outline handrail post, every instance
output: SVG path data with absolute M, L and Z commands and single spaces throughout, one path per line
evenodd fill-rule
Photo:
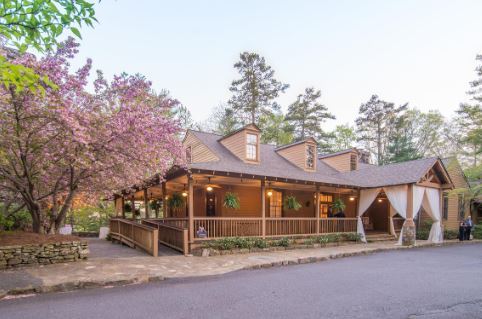
M 158 239 L 158 235 L 159 237 L 158 230 L 156 229 L 153 230 L 152 241 L 153 246 L 152 249 L 153 249 L 152 254 L 154 257 L 158 257 L 158 244 L 159 246 Z
M 316 188 L 316 199 L 315 197 L 316 207 L 315 211 L 316 217 L 316 233 L 317 235 L 320 234 L 320 186 L 317 185 Z
M 149 217 L 149 205 L 148 192 L 146 187 L 143 191 L 144 202 L 145 210 L 145 218 L 148 219 Z
M 188 226 L 189 232 L 189 242 L 192 243 L 194 242 L 194 219 L 193 221 L 194 215 L 194 203 L 193 184 L 193 180 L 192 175 L 188 175 L 188 214 L 189 222 Z
M 261 180 L 261 201 L 262 229 L 262 238 L 266 238 L 266 208 L 265 189 L 265 181 L 263 180 Z

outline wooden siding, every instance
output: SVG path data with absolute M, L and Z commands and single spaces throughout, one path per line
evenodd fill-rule
M 448 194 L 449 198 L 448 209 L 448 216 L 447 220 L 443 220 L 446 229 L 458 230 L 458 226 L 460 222 L 458 208 L 458 195 L 455 193 L 449 191 Z M 466 180 L 462 169 L 460 165 L 457 160 L 453 158 L 446 167 L 448 173 L 453 184 L 455 189 L 466 188 L 469 186 Z M 465 200 L 465 218 L 470 214 L 470 205 L 468 200 Z M 426 218 L 430 218 L 427 215 Z
M 349 152 L 342 154 L 333 156 L 325 158 L 322 158 L 321 160 L 335 169 L 341 172 L 351 171 L 350 158 L 351 160 L 351 155 L 357 155 L 357 153 L 355 152 Z
M 302 169 L 306 171 L 316 171 L 316 161 L 317 163 L 316 154 L 315 150 L 314 167 L 315 168 L 311 169 L 306 167 L 306 150 L 308 146 L 314 146 L 316 151 L 316 144 L 309 142 L 306 142 L 298 144 L 288 147 L 287 147 L 277 151 L 277 153 L 295 165 Z
M 198 139 L 195 135 L 190 132 L 188 132 L 183 142 L 183 145 L 185 149 L 190 146 L 191 148 L 191 152 L 192 162 L 195 163 L 205 162 L 218 161 L 219 159 L 209 148 Z
M 247 163 L 259 163 L 260 153 L 260 136 L 258 131 L 249 128 L 249 125 L 248 127 L 232 135 L 222 139 L 220 143 L 236 156 L 243 161 Z M 257 135 L 258 144 L 257 147 L 257 160 L 255 161 L 246 159 L 246 137 L 247 133 Z

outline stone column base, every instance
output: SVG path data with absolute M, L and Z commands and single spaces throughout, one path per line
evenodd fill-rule
M 410 246 L 415 245 L 416 235 L 416 229 L 415 224 L 412 220 L 408 220 L 408 219 L 404 222 L 402 230 L 402 245 L 405 246 Z

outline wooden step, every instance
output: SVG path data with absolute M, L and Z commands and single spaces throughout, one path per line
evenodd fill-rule
M 381 233 L 383 234 L 367 234 L 366 237 L 367 241 L 373 242 L 386 241 L 392 241 L 396 240 L 395 236 L 392 235 L 387 233 L 388 234 Z

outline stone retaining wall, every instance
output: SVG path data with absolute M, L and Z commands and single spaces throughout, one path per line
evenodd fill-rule
M 14 245 L 16 246 L 0 246 L 0 269 L 4 269 L 29 265 L 42 264 L 49 264 L 69 262 L 85 259 L 87 259 L 89 252 L 87 242 L 74 241 L 72 242 L 59 242 L 44 244 Z

